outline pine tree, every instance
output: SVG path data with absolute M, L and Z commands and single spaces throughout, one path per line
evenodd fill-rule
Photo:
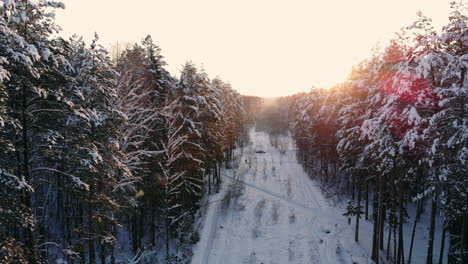
M 209 85 L 209 81 L 206 76 L 200 74 L 193 64 L 187 62 L 182 71 L 180 79 L 176 84 L 176 93 L 174 101 L 176 106 L 171 114 L 178 119 L 174 121 L 176 126 L 182 126 L 181 135 L 187 136 L 187 140 L 183 147 L 184 151 L 179 164 L 183 164 L 186 171 L 184 179 L 183 204 L 189 208 L 193 209 L 196 202 L 201 195 L 202 187 L 202 179 L 205 157 L 206 159 L 206 151 L 203 147 L 202 142 L 200 98 L 200 91 L 205 87 Z
M 427 136 L 432 142 L 427 151 L 429 155 L 428 160 L 433 172 L 428 182 L 428 189 L 440 192 L 439 199 L 444 216 L 445 227 L 449 228 L 451 235 L 449 255 L 449 263 L 462 263 L 467 261 L 467 254 L 460 254 L 455 252 L 466 252 L 466 241 L 462 226 L 466 224 L 466 217 L 468 209 L 465 201 L 468 194 L 466 193 L 467 187 L 466 176 L 468 172 L 466 165 L 468 161 L 467 149 L 468 135 L 466 127 L 468 123 L 466 108 L 468 100 L 468 85 L 466 75 L 468 62 L 466 41 L 468 38 L 466 5 L 451 3 L 452 11 L 449 17 L 449 24 L 444 27 L 440 36 L 441 53 L 438 60 L 443 61 L 443 66 L 438 69 L 440 76 L 435 90 L 437 97 L 437 111 L 430 119 L 430 124 L 427 130 Z
M 77 88 L 82 96 L 74 102 L 78 114 L 70 125 L 78 131 L 74 138 L 69 138 L 76 150 L 75 157 L 81 166 L 77 166 L 74 173 L 87 187 L 85 193 L 81 192 L 81 211 L 84 216 L 78 228 L 81 242 L 81 251 L 84 251 L 84 243 L 87 244 L 88 261 L 96 264 L 96 242 L 99 242 L 99 254 L 102 258 L 111 254 L 116 241 L 115 234 L 117 223 L 116 213 L 120 210 L 120 205 L 116 197 L 116 193 L 128 191 L 134 191 L 131 174 L 124 162 L 126 157 L 120 150 L 119 140 L 120 136 L 119 130 L 126 119 L 125 115 L 116 108 L 116 74 L 107 55 L 107 52 L 98 45 L 97 35 L 88 49 L 81 40 L 72 41 L 72 45 L 75 49 L 75 55 L 71 62 L 75 69 L 76 75 Z
M 166 116 L 167 140 L 164 141 L 164 161 L 160 164 L 162 172 L 159 176 L 158 182 L 161 186 L 163 194 L 163 198 L 160 205 L 164 220 L 165 245 L 166 249 L 166 262 L 170 263 L 173 257 L 170 252 L 170 242 L 172 237 L 180 240 L 187 234 L 181 234 L 180 231 L 186 229 L 186 219 L 189 212 L 185 211 L 181 203 L 180 199 L 183 190 L 184 178 L 186 171 L 176 167 L 180 160 L 184 155 L 184 151 L 183 146 L 186 142 L 189 136 L 181 134 L 184 127 L 176 124 L 177 119 L 173 111 L 178 108 L 178 100 L 172 104 L 167 106 L 164 110 L 164 115 Z
M 52 38 L 51 34 L 58 32 L 58 27 L 55 25 L 49 9 L 62 8 L 62 4 L 53 2 L 15 1 L 8 1 L 1 6 L 0 55 L 2 59 L 2 71 L 3 87 L 6 94 L 5 104 L 9 118 L 4 135 L 14 146 L 8 160 L 14 169 L 13 174 L 24 181 L 36 191 L 22 191 L 22 201 L 24 208 L 35 208 L 35 202 L 42 200 L 42 180 L 50 176 L 53 169 L 53 158 L 57 156 L 58 141 L 61 137 L 58 127 L 58 122 L 63 117 L 67 102 L 63 91 L 65 80 L 64 72 L 70 70 L 60 48 L 61 40 Z M 38 229 L 26 228 L 17 232 L 24 234 L 24 241 L 27 246 L 27 253 L 29 262 L 39 262 L 46 257 L 45 254 L 37 255 L 35 250 L 40 249 L 35 246 L 38 241 L 43 245 L 45 232 L 44 228 L 45 214 L 37 210 L 33 210 L 35 217 L 38 221 Z M 5 72 L 9 72 L 6 80 Z
M 150 222 L 151 244 L 155 246 L 157 223 L 156 219 L 157 207 L 160 198 L 160 192 L 155 175 L 162 172 L 159 165 L 162 161 L 160 155 L 163 151 L 163 138 L 166 138 L 166 124 L 164 116 L 160 112 L 167 103 L 172 92 L 174 80 L 164 68 L 165 63 L 159 49 L 152 41 L 149 35 L 143 42 L 143 46 L 135 45 L 123 53 L 117 67 L 120 74 L 118 80 L 118 103 L 120 108 L 128 117 L 127 125 L 121 129 L 124 134 L 121 146 L 127 157 L 126 164 L 139 179 L 136 185 L 138 191 L 145 194 L 133 202 L 134 207 L 132 219 L 132 232 L 133 248 L 135 252 L 140 248 L 143 234 L 143 223 L 148 220 Z

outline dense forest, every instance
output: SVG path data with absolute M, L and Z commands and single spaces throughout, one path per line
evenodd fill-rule
M 430 19 L 420 14 L 413 24 L 405 28 L 383 49 L 376 49 L 371 56 L 355 67 L 346 81 L 330 89 L 313 89 L 309 92 L 293 96 L 290 103 L 291 131 L 296 142 L 298 158 L 310 175 L 321 182 L 324 189 L 333 190 L 341 197 L 351 197 L 346 215 L 355 219 L 355 240 L 359 241 L 359 221 L 361 217 L 374 221 L 373 234 L 372 241 L 372 259 L 379 264 L 379 256 L 394 263 L 411 263 L 417 220 L 411 230 L 403 230 L 409 208 L 417 207 L 416 220 L 424 210 L 430 210 L 430 225 L 427 234 L 427 263 L 442 263 L 444 245 L 448 245 L 448 263 L 468 263 L 468 116 L 468 77 L 468 21 L 466 5 L 453 3 L 448 24 L 440 31 L 435 31 Z M 434 248 L 435 218 L 443 220 L 441 249 Z M 436 261 L 433 257 L 434 250 L 441 250 L 440 259 Z M 413 232 L 409 241 L 403 239 L 403 233 Z M 409 255 L 404 255 L 404 249 L 410 247 Z
M 54 10 L 64 5 L 49 1 L 1 1 L 0 17 L 0 263 L 109 263 L 115 263 L 114 252 L 119 251 L 117 240 L 126 241 L 135 255 L 135 263 L 157 243 L 165 245 L 165 257 L 168 263 L 184 262 L 184 248 L 200 239 L 192 226 L 202 196 L 220 182 L 219 169 L 224 160 L 228 166 L 236 142 L 245 136 L 247 118 L 242 96 L 219 78 L 210 79 L 207 74 L 189 61 L 184 65 L 179 77 L 174 77 L 165 68 L 165 62 L 160 49 L 148 35 L 140 44 L 135 44 L 120 52 L 111 60 L 108 51 L 99 44 L 97 35 L 91 43 L 86 43 L 79 37 L 64 39 L 58 36 L 59 26 L 54 23 Z
M 190 263 L 193 245 L 201 239 L 195 223 L 207 213 L 202 208 L 210 195 L 220 191 L 222 169 L 231 168 L 236 155 L 248 142 L 252 126 L 269 137 L 270 143 L 283 157 L 287 151 L 294 151 L 297 160 L 284 160 L 285 164 L 294 162 L 308 180 L 318 181 L 326 197 L 346 204 L 345 215 L 353 229 L 354 241 L 372 240 L 370 258 L 376 263 L 410 264 L 416 262 L 413 251 L 422 216 L 429 215 L 429 223 L 426 233 L 425 263 L 468 263 L 468 47 L 468 5 L 452 2 L 448 23 L 438 31 L 429 19 L 419 12 L 417 21 L 403 29 L 383 47 L 376 47 L 369 58 L 354 66 L 347 80 L 329 89 L 313 88 L 309 92 L 278 98 L 264 98 L 241 95 L 220 77 L 212 78 L 201 68 L 190 61 L 183 65 L 180 73 L 170 73 L 160 48 L 149 35 L 140 42 L 109 51 L 100 44 L 98 35 L 88 44 L 79 35 L 64 40 L 54 19 L 56 10 L 64 8 L 63 4 L 54 1 L 2 0 L 0 4 L 0 263 L 91 263 L 142 263 L 151 259 L 152 263 Z M 245 168 L 256 168 L 262 139 L 260 135 L 244 162 Z M 372 222 L 372 237 L 362 237 L 363 220 Z M 263 174 L 267 180 L 267 164 L 288 167 L 282 162 L 263 159 Z M 264 190 L 268 194 L 286 202 L 283 196 Z M 437 236 L 437 225 L 442 225 L 441 235 Z M 263 198 L 259 211 L 267 204 Z M 300 201 L 288 201 L 297 207 Z M 290 135 L 294 141 L 289 150 Z

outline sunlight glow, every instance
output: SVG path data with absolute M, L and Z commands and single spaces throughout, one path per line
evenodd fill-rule
M 151 34 L 156 43 L 160 46 L 168 64 L 168 69 L 174 74 L 178 74 L 184 61 L 191 60 L 198 64 L 202 64 L 211 77 L 219 76 L 230 83 L 243 94 L 266 96 L 286 95 L 309 90 L 312 86 L 329 87 L 345 79 L 353 65 L 363 58 L 368 56 L 373 46 L 392 37 L 394 32 L 414 21 L 418 9 L 432 19 L 437 27 L 441 27 L 447 20 L 449 5 L 447 0 L 395 0 L 391 1 L 359 0 L 351 1 L 347 0 L 325 1 L 298 0 L 282 1 L 277 0 L 235 1 L 203 0 L 173 0 L 169 1 L 155 0 L 126 1 L 121 0 L 64 0 L 67 8 L 57 14 L 57 21 L 63 28 L 63 36 L 69 36 L 74 33 L 84 36 L 86 40 L 90 40 L 96 30 L 99 33 L 103 44 L 108 47 L 117 42 L 139 42 L 146 34 Z

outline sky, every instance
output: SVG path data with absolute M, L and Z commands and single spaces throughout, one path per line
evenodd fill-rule
M 117 42 L 126 43 L 140 42 L 149 33 L 156 44 L 160 46 L 171 73 L 178 76 L 184 62 L 191 61 L 204 68 L 211 78 L 218 76 L 243 94 L 269 97 L 289 95 L 316 87 L 330 87 L 345 80 L 353 65 L 369 55 L 376 43 L 384 43 L 403 27 L 415 21 L 418 9 L 432 19 L 436 28 L 441 28 L 448 20 L 449 0 L 178 0 L 63 0 L 67 9 L 57 11 L 57 22 L 63 29 L 61 34 L 66 37 L 77 34 L 88 40 L 97 32 L 103 45 L 108 48 Z

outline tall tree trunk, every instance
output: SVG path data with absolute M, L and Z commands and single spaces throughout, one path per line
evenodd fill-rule
M 382 249 L 383 239 L 383 223 L 384 211 L 383 198 L 384 200 L 383 193 L 383 176 L 379 181 L 379 193 L 378 206 L 377 225 L 375 247 L 376 255 L 376 264 L 380 263 L 380 250 Z
M 365 220 L 368 220 L 369 204 L 369 183 L 366 179 L 366 197 L 365 214 Z
M 384 202 L 382 201 L 381 203 L 382 205 L 380 211 L 381 211 L 380 224 L 380 231 L 379 240 L 380 238 L 379 245 L 379 249 L 382 250 L 384 249 L 384 231 L 386 215 L 386 206 Z M 383 200 L 384 198 L 383 192 L 382 191 L 381 199 Z
M 411 264 L 412 258 L 412 254 L 414 241 L 416 229 L 417 224 L 418 220 L 418 211 L 420 206 L 421 200 L 418 200 L 416 214 L 414 220 L 412 232 L 410 245 L 408 261 L 408 264 Z
M 30 166 L 29 132 L 29 126 L 27 116 L 27 94 L 26 88 L 23 84 L 22 91 L 22 113 L 21 117 L 22 129 L 22 171 L 25 181 L 29 184 L 31 183 Z M 26 244 L 29 251 L 29 261 L 32 263 L 36 263 L 35 236 L 33 231 L 29 228 L 25 230 Z M 32 198 L 30 192 L 23 192 L 23 202 L 26 207 L 32 209 Z
M 170 221 L 169 217 L 166 211 L 165 222 L 165 235 L 166 253 L 166 259 L 167 263 L 170 263 L 170 256 L 169 251 L 170 253 L 169 242 L 170 238 L 169 234 L 170 230 Z
M 140 213 L 138 219 L 138 244 L 140 250 L 143 246 L 143 243 L 144 230 L 145 220 L 144 209 L 142 206 L 140 209 Z
M 355 237 L 355 241 L 358 242 L 359 236 L 359 226 L 360 214 L 361 208 L 360 204 L 361 200 L 361 190 L 359 182 L 357 187 L 358 189 L 358 198 L 357 203 L 358 213 L 356 215 L 356 220 Z
M 221 162 L 219 162 L 218 165 L 217 170 L 218 168 L 218 180 L 220 184 L 221 182 Z
M 460 257 L 462 261 L 462 263 L 467 263 L 468 261 L 468 254 L 466 251 L 466 239 L 468 231 L 468 220 L 467 213 L 464 213 L 462 219 L 461 225 L 462 225 L 461 229 L 460 240 Z
M 85 247 L 84 243 L 83 236 L 82 232 L 78 232 L 78 238 L 80 242 L 79 246 L 80 262 L 82 264 L 83 264 L 86 262 L 85 253 Z M 84 208 L 85 204 L 81 202 L 79 204 L 78 214 L 79 212 L 78 222 L 79 220 L 78 226 L 83 227 L 84 229 L 85 221 L 85 217 Z
M 111 245 L 109 249 L 110 253 L 109 251 L 110 257 L 110 264 L 115 264 L 115 246 L 113 245 Z M 116 227 L 114 224 L 111 228 L 111 231 L 114 237 L 117 237 L 116 231 Z
M 328 153 L 326 153 L 325 156 L 325 175 L 324 179 L 325 183 L 329 183 L 331 175 L 329 174 L 331 174 L 330 165 L 330 158 Z
M 439 264 L 443 264 L 443 258 L 445 246 L 446 229 L 444 225 L 441 239 L 441 244 L 439 256 Z
M 437 193 L 436 196 L 432 201 L 431 210 L 430 226 L 429 231 L 429 236 L 427 248 L 427 253 L 426 264 L 432 264 L 433 262 L 433 250 L 434 242 L 435 226 L 435 222 L 437 207 Z
M 320 166 L 320 171 L 319 176 L 321 181 L 322 181 L 323 169 L 322 155 L 321 153 L 319 158 Z
M 95 255 L 94 240 L 93 236 L 94 236 L 92 220 L 93 212 L 92 198 L 94 195 L 94 187 L 91 183 L 88 198 L 88 246 L 89 264 L 94 264 L 95 262 Z
M 400 188 L 399 193 L 399 236 L 398 253 L 398 257 L 397 264 L 404 264 L 404 241 L 403 232 L 404 212 L 404 199 L 403 188 Z
M 217 166 L 216 167 L 217 162 L 216 160 L 212 163 L 211 167 L 212 166 L 211 170 L 212 172 L 212 178 L 213 184 L 215 187 L 218 183 Z
M 425 199 L 423 198 L 425 197 L 421 198 L 421 202 L 419 208 L 417 210 L 416 221 L 418 221 L 419 222 L 421 218 L 422 213 L 424 209 Z
M 211 192 L 211 164 L 209 167 L 210 169 L 208 171 L 208 191 L 209 191 L 208 193 L 210 196 Z
M 373 226 L 373 233 L 372 248 L 372 252 L 371 259 L 377 263 L 378 263 L 378 222 L 379 224 L 378 217 L 378 205 L 379 193 L 376 187 L 375 186 L 375 191 L 373 197 L 373 213 L 372 215 L 374 223 Z
M 155 204 L 151 203 L 150 208 L 150 214 L 151 212 L 150 219 L 150 231 L 151 233 L 150 238 L 151 246 L 153 246 L 154 247 L 156 243 L 155 242 L 155 235 L 156 231 L 155 222 L 155 210 L 154 205 Z
M 106 262 L 105 263 L 106 255 L 106 250 L 104 245 L 102 244 L 100 244 L 100 253 L 99 251 L 100 257 L 100 262 L 101 264 L 105 264 Z
M 229 167 L 229 152 L 230 151 L 226 150 L 225 155 L 225 168 L 228 169 Z
M 393 255 L 393 259 L 396 264 L 397 260 L 397 223 L 396 221 L 393 227 L 393 252 L 394 250 Z
M 390 245 L 391 240 L 392 228 L 390 224 L 389 226 L 388 236 L 387 243 L 387 253 L 386 260 L 388 261 L 389 259 L 391 250 Z
M 352 196 L 352 200 L 355 201 L 356 200 L 355 197 L 355 186 L 354 181 L 351 181 Z
M 134 210 L 132 214 L 131 220 L 132 224 L 131 222 L 132 229 L 131 227 L 132 239 L 132 245 L 133 253 L 136 254 L 138 249 L 138 242 L 137 229 L 138 231 L 137 224 L 137 220 L 138 214 L 137 210 Z
M 170 264 L 170 256 L 169 254 L 170 250 L 169 246 L 170 236 L 170 220 L 171 222 L 169 211 L 169 205 L 170 207 L 169 200 L 169 190 L 167 185 L 167 183 L 165 188 L 166 188 L 164 200 L 164 207 L 165 205 L 164 212 L 164 225 L 165 237 L 166 257 L 166 262 Z

